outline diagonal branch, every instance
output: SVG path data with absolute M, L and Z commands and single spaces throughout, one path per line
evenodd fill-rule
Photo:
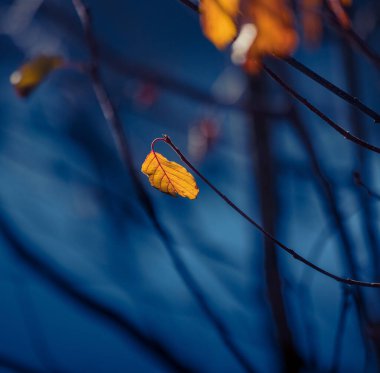
M 380 69 L 380 55 L 373 50 L 355 31 L 352 27 L 347 28 L 343 28 L 333 12 L 329 7 L 325 7 L 328 17 L 335 29 L 341 32 L 343 36 L 355 46 L 374 64 L 377 69 Z
M 274 242 L 279 247 L 284 251 L 291 255 L 294 259 L 299 261 L 320 273 L 335 280 L 335 281 L 349 285 L 376 288 L 380 288 L 380 283 L 376 282 L 367 282 L 338 276 L 316 265 L 305 258 L 292 249 L 281 242 L 268 232 L 258 223 L 249 216 L 235 204 L 216 187 L 191 164 L 169 137 L 165 135 L 161 140 L 167 143 L 177 154 L 182 161 L 191 169 L 222 199 L 232 208 L 247 221 L 262 233 L 267 238 Z
M 340 311 L 338 322 L 337 329 L 335 337 L 334 348 L 332 356 L 332 363 L 330 369 L 330 373 L 337 373 L 338 371 L 339 363 L 341 355 L 344 338 L 344 334 L 346 322 L 350 305 L 350 288 L 345 288 L 342 290 L 343 294 L 342 301 Z
M 292 96 L 301 103 L 312 112 L 322 119 L 326 123 L 332 128 L 346 139 L 360 146 L 376 153 L 380 154 L 380 148 L 369 143 L 360 138 L 356 137 L 346 130 L 317 108 L 301 95 L 292 88 L 283 80 L 268 67 L 264 65 L 264 71 L 276 82 L 281 86 Z
M 4 212 L 0 211 L 0 233 L 7 243 L 12 249 L 12 253 L 38 275 L 44 279 L 62 294 L 92 313 L 113 325 L 129 339 L 131 338 L 149 353 L 156 358 L 173 371 L 190 372 L 191 370 L 181 363 L 173 354 L 157 341 L 152 338 L 145 335 L 134 325 L 133 321 L 118 311 L 94 299 L 78 288 L 78 286 L 56 270 L 45 260 L 35 254 L 42 251 L 39 248 L 28 246 L 20 239 L 21 233 L 16 230 L 13 224 Z M 25 239 L 24 241 L 31 242 Z
M 376 122 L 380 122 L 380 114 L 376 112 L 367 106 L 363 103 L 356 97 L 350 94 L 338 87 L 309 68 L 296 59 L 292 57 L 278 59 L 284 61 L 294 68 L 310 78 L 339 97 L 352 105 L 357 108 Z

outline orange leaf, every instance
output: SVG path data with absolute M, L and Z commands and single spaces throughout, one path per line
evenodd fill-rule
M 195 199 L 199 193 L 199 189 L 193 176 L 183 167 L 176 162 L 172 162 L 159 153 L 151 151 L 146 158 L 142 165 L 141 170 L 143 173 L 147 175 L 152 186 L 162 192 L 175 196 L 179 195 L 191 199 Z
M 244 64 L 248 72 L 255 73 L 259 72 L 261 68 L 261 61 L 265 56 L 274 54 L 283 57 L 290 55 L 297 45 L 298 37 L 294 27 L 294 16 L 287 4 L 287 0 L 201 0 L 200 5 L 202 27 L 205 34 L 218 48 L 225 48 L 237 37 L 233 45 L 232 58 L 234 62 Z
M 201 22 L 204 34 L 217 48 L 221 49 L 226 47 L 236 37 L 237 33 L 236 17 L 237 17 L 239 10 L 239 4 L 240 0 L 201 0 L 200 2 Z
M 286 0 L 251 0 L 247 5 L 247 17 L 248 21 L 254 24 L 257 30 L 257 35 L 247 53 L 245 66 L 248 71 L 252 73 L 256 73 L 260 71 L 262 58 L 266 56 L 274 54 L 281 57 L 285 57 L 291 54 L 297 46 L 298 37 L 294 27 L 294 18 L 293 13 L 288 6 Z
M 49 56 L 41 55 L 24 64 L 16 71 L 11 75 L 10 80 L 16 91 L 21 97 L 27 97 L 46 77 L 50 72 L 62 66 L 64 62 L 62 57 L 56 56 Z

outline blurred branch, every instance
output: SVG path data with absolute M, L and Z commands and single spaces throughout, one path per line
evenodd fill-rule
M 338 372 L 340 358 L 341 356 L 344 334 L 345 326 L 350 304 L 350 297 L 351 293 L 349 288 L 345 287 L 342 292 L 343 294 L 341 307 L 339 317 L 337 329 L 332 357 L 332 365 L 331 363 L 330 373 L 334 373 Z
M 4 368 L 7 371 L 11 371 L 21 373 L 41 373 L 39 369 L 33 368 L 19 361 L 19 359 L 13 359 L 0 353 L 0 368 Z
M 75 9 L 80 19 L 85 33 L 87 44 L 91 57 L 91 63 L 89 72 L 98 101 L 104 116 L 109 125 L 121 157 L 130 174 L 140 201 L 145 208 L 163 242 L 178 274 L 181 278 L 189 291 L 193 296 L 202 310 L 217 332 L 226 347 L 233 355 L 245 371 L 250 372 L 254 372 L 251 364 L 239 349 L 231 338 L 228 330 L 221 319 L 215 314 L 193 276 L 183 261 L 177 253 L 167 233 L 158 218 L 153 205 L 138 176 L 130 153 L 128 144 L 121 120 L 111 100 L 100 75 L 99 66 L 99 56 L 96 39 L 93 34 L 89 9 L 83 4 L 81 0 L 72 0 Z
M 337 19 L 335 15 L 329 7 L 325 7 L 326 11 L 327 11 L 328 19 L 334 27 L 337 30 L 349 41 L 355 46 L 374 64 L 377 69 L 380 69 L 380 55 L 374 51 L 372 49 L 354 30 L 352 27 L 347 28 L 343 28 L 339 21 Z
M 356 190 L 356 197 L 363 208 L 362 221 L 362 228 L 367 237 L 368 248 L 373 276 L 380 276 L 380 271 L 379 267 L 380 263 L 379 248 L 379 242 L 377 234 L 378 229 L 376 224 L 374 223 L 375 217 L 375 213 L 370 196 L 365 194 L 358 187 Z M 358 67 L 353 53 L 347 42 L 343 41 L 341 45 L 345 70 L 344 71 L 346 78 L 348 88 L 351 94 L 355 95 L 359 94 L 360 81 L 357 73 Z M 370 165 L 371 160 L 368 153 L 362 147 L 355 147 L 356 155 L 360 172 L 364 174 L 367 178 L 372 172 Z M 360 113 L 351 109 L 349 112 L 349 118 L 356 133 L 361 137 L 366 137 L 367 133 L 367 129 L 361 125 L 361 118 Z
M 255 160 L 255 168 L 254 178 L 257 185 L 261 219 L 264 229 L 274 236 L 277 229 L 277 220 L 279 217 L 278 204 L 279 200 L 278 191 L 278 167 L 273 155 L 271 142 L 272 136 L 272 124 L 265 115 L 256 114 L 252 116 L 252 120 L 249 124 L 251 135 L 251 153 Z M 275 243 L 266 237 L 264 237 L 264 256 L 265 266 L 266 288 L 269 303 L 276 327 L 276 331 L 284 372 L 294 373 L 300 371 L 303 365 L 303 362 L 294 340 L 293 330 L 289 324 L 288 316 L 289 308 L 286 303 L 286 299 L 283 292 L 283 283 L 279 266 L 278 258 L 278 254 Z M 265 93 L 265 82 L 262 77 L 250 78 L 250 83 L 252 100 L 258 101 Z
M 248 113 L 264 113 L 271 117 L 284 117 L 287 113 L 287 107 L 282 107 L 275 109 L 268 107 L 252 107 L 251 103 L 241 102 L 231 102 L 218 97 L 213 94 L 201 89 L 194 85 L 156 70 L 153 66 L 143 65 L 141 62 L 137 63 L 130 62 L 119 52 L 114 49 L 105 42 L 101 40 L 97 39 L 98 53 L 100 58 L 109 69 L 122 75 L 150 82 L 159 87 L 199 103 L 216 107 L 220 109 Z M 78 40 L 80 36 L 68 15 L 50 4 L 47 7 L 46 3 L 41 9 L 41 13 L 45 14 L 48 18 L 54 20 L 54 24 L 62 28 L 68 33 Z
M 375 199 L 380 201 L 380 194 L 375 191 L 374 191 L 364 183 L 359 172 L 354 172 L 353 177 L 354 175 L 354 180 L 357 186 L 361 187 L 365 190 L 368 195 L 369 196 L 375 198 Z
M 343 260 L 345 260 L 351 275 L 358 279 L 359 273 L 353 245 L 354 241 L 350 233 L 346 228 L 344 224 L 344 218 L 340 211 L 338 201 L 335 190 L 331 186 L 329 178 L 325 174 L 320 164 L 310 136 L 308 133 L 295 108 L 294 107 L 290 118 L 306 151 L 313 169 L 317 177 L 317 185 L 323 200 L 325 210 L 329 212 L 333 217 L 335 227 L 340 236 L 342 247 L 344 251 Z M 369 351 L 367 344 L 367 336 L 368 338 L 367 327 L 370 322 L 368 310 L 366 306 L 363 294 L 360 287 L 353 291 L 355 302 L 358 312 L 360 329 L 362 334 L 363 340 L 367 351 Z
M 17 231 L 7 215 L 2 211 L 0 211 L 0 233 L 16 257 L 30 269 L 62 294 L 91 313 L 97 316 L 116 327 L 128 340 L 133 340 L 145 350 L 172 370 L 182 372 L 190 372 L 191 370 L 181 363 L 168 349 L 152 338 L 145 335 L 134 325 L 133 321 L 118 311 L 94 299 L 79 289 L 79 287 L 58 271 L 54 269 L 54 267 L 36 254 L 43 251 L 32 245 L 26 246 L 21 238 L 21 232 Z

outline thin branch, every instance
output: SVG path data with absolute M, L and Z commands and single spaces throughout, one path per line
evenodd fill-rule
M 370 197 L 357 188 L 356 191 L 356 196 L 360 205 L 364 208 L 361 221 L 363 232 L 365 232 L 367 237 L 369 258 L 373 272 L 371 273 L 376 277 L 380 277 L 379 265 L 380 261 L 379 251 L 378 228 L 375 222 L 375 210 Z M 360 90 L 360 80 L 357 73 L 359 69 L 352 51 L 347 42 L 341 43 L 341 51 L 343 55 L 344 69 L 348 88 L 350 93 L 354 95 L 358 94 Z M 372 174 L 370 154 L 360 147 L 356 147 L 355 152 L 359 170 L 365 177 Z M 356 134 L 363 138 L 367 138 L 367 128 L 361 124 L 362 117 L 359 112 L 355 110 L 351 107 L 349 111 L 349 119 Z
M 192 165 L 166 134 L 163 138 L 156 139 L 155 141 L 159 140 L 165 142 L 170 145 L 184 163 L 190 168 L 221 198 L 240 215 L 263 234 L 267 238 L 276 243 L 276 245 L 289 254 L 295 259 L 326 276 L 331 278 L 338 282 L 350 285 L 375 288 L 380 288 L 380 283 L 376 282 L 366 282 L 338 276 L 326 270 L 325 270 L 311 262 L 275 238 L 260 225 L 243 211 L 218 189 Z
M 261 219 L 264 229 L 274 235 L 277 230 L 278 218 L 280 214 L 279 195 L 278 165 L 272 151 L 271 141 L 273 132 L 273 124 L 266 115 L 253 115 L 249 124 L 249 133 L 251 152 L 254 159 L 253 169 L 253 175 L 257 188 Z M 293 329 L 289 322 L 291 315 L 284 292 L 284 283 L 279 262 L 279 253 L 274 242 L 265 237 L 263 241 L 264 255 L 264 262 L 267 298 L 276 329 L 275 333 L 279 351 L 281 364 L 284 372 L 292 373 L 301 371 L 304 363 L 295 340 Z M 266 92 L 267 81 L 262 76 L 257 78 L 250 78 L 251 101 L 257 99 Z
M 288 64 L 313 80 L 339 97 L 352 105 L 357 108 L 365 114 L 370 117 L 376 122 L 380 122 L 380 114 L 376 112 L 367 106 L 363 103 L 356 97 L 351 95 L 345 91 L 335 85 L 312 70 L 303 64 L 299 61 L 292 57 L 286 58 L 280 58 L 280 60 L 284 61 Z
M 359 172 L 354 172 L 353 177 L 354 177 L 354 181 L 357 186 L 362 187 L 369 196 L 372 197 L 377 200 L 380 201 L 380 194 L 375 191 L 374 191 L 364 183 Z
M 338 372 L 338 368 L 342 349 L 345 327 L 348 313 L 350 304 L 350 289 L 345 287 L 343 290 L 343 296 L 342 303 L 339 316 L 338 324 L 335 338 L 333 354 L 332 355 L 332 362 L 330 370 L 330 373 L 334 373 Z
M 377 69 L 380 69 L 380 55 L 374 51 L 372 49 L 354 30 L 351 26 L 347 29 L 342 27 L 342 26 L 334 14 L 329 7 L 324 7 L 327 11 L 329 18 L 328 18 L 331 22 L 336 30 L 340 31 L 344 37 L 350 41 L 374 64 Z
M 21 362 L 19 358 L 17 360 L 4 355 L 4 354 L 0 353 L 0 368 L 2 368 L 6 369 L 6 371 L 22 373 L 42 373 L 39 369 L 31 367 Z
M 248 372 L 255 372 L 250 362 L 239 349 L 232 339 L 228 330 L 221 319 L 215 313 L 212 309 L 198 284 L 180 256 L 177 253 L 168 234 L 160 222 L 154 209 L 153 205 L 140 180 L 137 175 L 121 120 L 110 98 L 100 74 L 98 60 L 99 55 L 96 40 L 93 34 L 90 13 L 87 7 L 83 4 L 81 0 L 72 0 L 73 4 L 80 19 L 86 36 L 86 40 L 91 56 L 91 64 L 89 72 L 98 101 L 104 116 L 109 125 L 121 157 L 130 174 L 136 188 L 139 200 L 145 208 L 154 226 L 165 244 L 166 249 L 178 274 L 206 316 L 217 332 L 226 347 L 236 359 L 243 369 Z
M 97 44 L 99 57 L 104 64 L 114 72 L 126 76 L 150 82 L 162 89 L 172 92 L 183 97 L 205 105 L 209 105 L 220 109 L 245 113 L 263 113 L 271 117 L 282 117 L 287 114 L 287 107 L 282 107 L 276 110 L 269 107 L 253 107 L 245 102 L 231 102 L 206 91 L 190 83 L 171 76 L 161 71 L 156 70 L 153 66 L 145 65 L 140 62 L 136 63 L 126 59 L 121 53 L 109 45 L 104 41 L 97 38 Z M 68 15 L 60 9 L 56 9 L 50 2 L 48 6 L 45 4 L 40 11 L 44 14 L 67 33 L 78 39 L 80 35 Z
M 332 128 L 340 134 L 346 139 L 356 144 L 376 153 L 380 154 L 380 148 L 369 143 L 353 135 L 335 122 L 325 114 L 322 112 L 301 95 L 292 88 L 268 67 L 264 65 L 263 69 L 272 79 L 280 85 L 292 96 L 306 107 L 312 112 L 318 116 Z
M 190 0 L 179 0 L 180 2 L 192 10 L 198 13 L 199 13 L 199 8 L 198 4 L 197 4 Z

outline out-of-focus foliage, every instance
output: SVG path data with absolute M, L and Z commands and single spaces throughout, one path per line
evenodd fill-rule
M 222 49 L 231 44 L 235 38 L 232 57 L 233 61 L 244 66 L 247 72 L 255 74 L 261 71 L 263 57 L 268 56 L 286 57 L 292 54 L 297 47 L 299 36 L 295 27 L 295 15 L 286 0 L 235 0 L 231 1 L 211 0 L 200 0 L 201 23 L 204 33 L 218 49 Z M 306 41 L 315 45 L 320 39 L 322 34 L 322 23 L 321 16 L 323 0 L 303 0 L 300 4 L 303 29 Z M 343 28 L 350 28 L 350 20 L 343 7 L 351 4 L 351 0 L 329 0 L 327 4 Z
M 175 162 L 170 161 L 159 153 L 151 151 L 146 158 L 141 168 L 141 171 L 148 176 L 150 182 L 153 187 L 167 194 L 174 196 L 174 197 L 178 195 L 191 199 L 195 199 L 199 193 L 199 189 L 193 176 L 182 166 Z
M 64 59 L 60 56 L 56 56 L 40 55 L 30 60 L 21 66 L 19 69 L 12 73 L 10 80 L 17 93 L 22 97 L 26 97 L 47 77 L 49 73 L 58 68 L 62 67 L 64 63 Z
M 213 43 L 218 48 L 224 48 L 229 44 L 230 44 L 237 34 L 237 27 L 236 20 L 239 10 L 239 0 L 204 0 L 200 2 L 201 20 L 204 33 Z
M 256 73 L 260 71 L 262 58 L 268 55 L 274 54 L 278 56 L 287 56 L 292 53 L 296 46 L 298 37 L 294 28 L 294 17 L 285 0 L 256 0 L 247 2 L 247 23 L 251 22 L 257 27 L 257 36 L 253 41 L 247 53 L 245 64 L 246 70 L 252 73 Z

